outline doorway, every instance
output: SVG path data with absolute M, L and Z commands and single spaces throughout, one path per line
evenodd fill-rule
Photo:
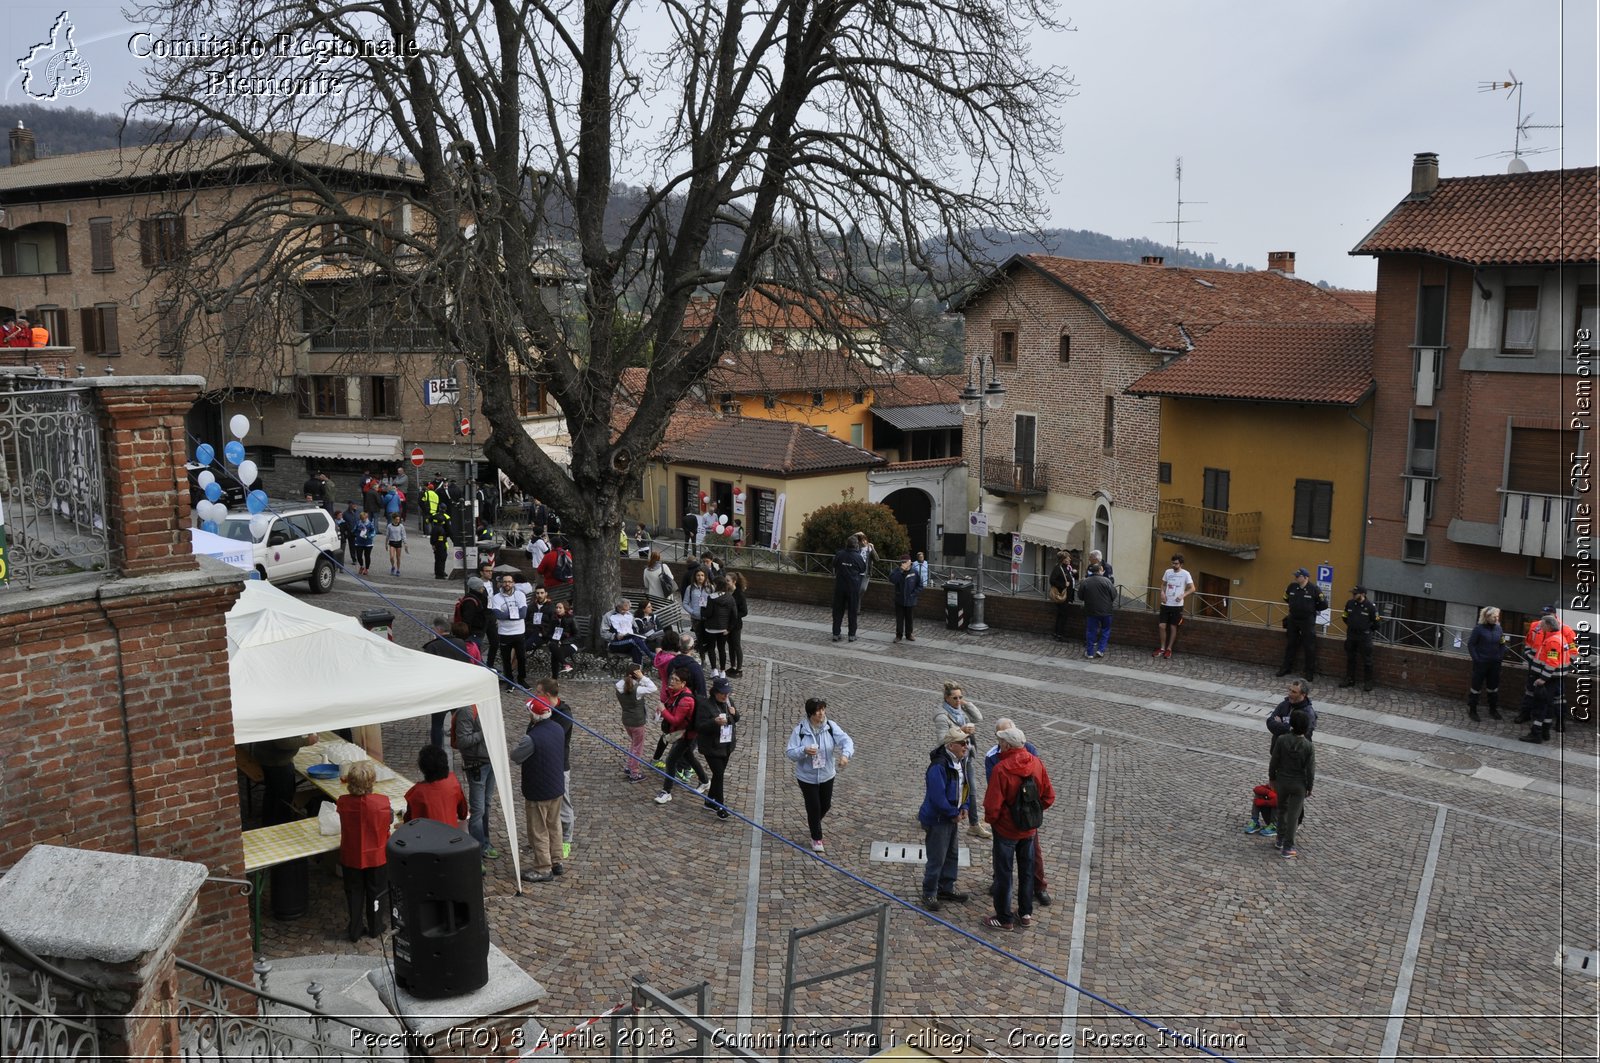
M 1197 599 L 1196 615 L 1221 619 L 1227 619 L 1229 614 L 1229 597 L 1231 593 L 1231 582 L 1228 578 L 1200 572 L 1197 581 Z
M 925 490 L 907 487 L 891 492 L 883 501 L 892 510 L 896 518 L 907 530 L 910 542 L 910 549 L 913 555 L 920 551 L 931 555 L 930 542 L 932 523 L 932 498 Z

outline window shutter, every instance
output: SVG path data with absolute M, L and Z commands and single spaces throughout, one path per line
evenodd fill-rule
M 139 226 L 140 238 L 140 252 L 141 264 L 145 266 L 154 266 L 157 261 L 156 243 L 159 236 L 158 219 L 142 219 Z
M 116 306 L 95 308 L 100 325 L 102 349 L 103 353 L 115 353 L 120 351 L 117 322 L 117 310 Z
M 107 218 L 90 219 L 89 225 L 91 242 L 91 267 L 93 271 L 111 271 L 115 268 L 112 252 L 112 240 L 111 219 Z
M 92 308 L 83 308 L 80 312 L 80 319 L 83 337 L 83 349 L 85 354 L 99 354 L 103 349 L 101 342 L 96 310 Z
M 1564 467 L 1559 431 L 1548 429 L 1513 428 L 1506 489 L 1513 491 L 1555 495 L 1565 493 L 1562 478 Z
M 1325 482 L 1314 484 L 1312 495 L 1312 536 L 1319 538 L 1329 538 L 1331 533 L 1331 516 L 1332 484 Z

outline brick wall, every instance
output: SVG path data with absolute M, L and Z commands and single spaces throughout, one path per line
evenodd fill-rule
M 1275 667 L 1281 662 L 1285 636 L 1279 628 L 1256 627 L 1188 616 L 1178 642 L 1182 653 Z M 1408 647 L 1378 644 L 1373 655 L 1376 682 L 1448 697 L 1464 697 L 1470 669 L 1465 659 Z M 831 605 L 833 582 L 830 577 L 751 570 L 748 575 L 753 603 L 763 599 L 826 607 Z M 992 628 L 1036 632 L 1042 642 L 1053 629 L 1055 607 L 1044 599 L 990 595 L 985 600 L 985 620 Z M 1112 643 L 1123 646 L 1154 646 L 1156 635 L 1154 613 L 1122 610 L 1113 618 Z M 893 629 L 890 585 L 874 581 L 863 600 L 862 629 Z M 918 622 L 928 630 L 945 630 L 945 593 L 936 586 L 923 592 L 917 609 Z M 1343 639 L 1319 639 L 1319 662 L 1323 668 L 1323 686 L 1330 676 L 1343 676 Z M 623 587 L 642 587 L 643 562 L 625 559 L 621 564 Z M 1501 686 L 1514 709 L 1522 681 L 1520 670 L 1510 666 Z M 1081 641 L 1084 625 L 1082 607 L 1072 607 L 1068 638 Z
M 15 720 L 0 761 L 0 867 L 10 867 L 34 844 L 43 843 L 197 861 L 217 876 L 243 878 L 224 617 L 241 589 L 233 576 L 202 573 L 186 548 L 187 491 L 179 492 L 173 469 L 173 440 L 181 439 L 182 413 L 199 393 L 197 378 L 169 378 L 169 382 L 97 382 L 90 394 L 102 414 L 115 574 L 7 591 L 0 617 L 0 687 L 10 692 Z M 239 980 L 249 978 L 250 938 L 247 902 L 233 886 L 211 883 L 201 890 L 198 909 L 177 954 Z

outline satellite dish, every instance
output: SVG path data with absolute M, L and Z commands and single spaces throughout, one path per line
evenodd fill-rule
M 1511 174 L 1521 174 L 1529 172 L 1529 168 L 1525 161 L 1519 157 L 1513 157 L 1508 164 L 1506 173 Z

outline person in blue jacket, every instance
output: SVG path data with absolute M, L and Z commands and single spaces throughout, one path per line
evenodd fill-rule
M 909 554 L 902 557 L 897 567 L 893 569 L 890 576 L 893 587 L 896 633 L 894 642 L 915 641 L 913 630 L 916 604 L 925 581 Z
M 804 799 L 812 849 L 820 854 L 825 851 L 821 822 L 830 809 L 834 781 L 839 768 L 846 766 L 855 753 L 853 741 L 845 731 L 827 718 L 827 701 L 819 698 L 808 698 L 805 704 L 805 719 L 796 725 L 786 746 L 785 755 L 794 764 L 796 777 Z
M 965 904 L 970 894 L 957 889 L 959 823 L 967 811 L 972 782 L 966 764 L 971 737 L 963 728 L 952 726 L 943 735 L 942 744 L 929 753 L 930 764 L 925 774 L 925 795 L 917 816 L 925 831 L 926 862 L 921 891 L 921 906 L 930 911 L 939 911 L 946 900 Z

